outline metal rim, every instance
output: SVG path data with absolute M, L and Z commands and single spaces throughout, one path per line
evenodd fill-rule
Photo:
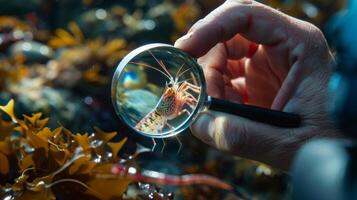
M 112 98 L 112 102 L 116 112 L 121 121 L 122 121 L 132 130 L 146 137 L 155 138 L 166 138 L 174 136 L 180 133 L 188 128 L 205 106 L 206 101 L 207 97 L 206 92 L 206 85 L 204 76 L 203 71 L 201 67 L 194 58 L 189 55 L 182 50 L 178 49 L 171 45 L 162 43 L 151 43 L 153 44 L 148 44 L 137 48 L 132 51 L 124 57 L 118 65 L 113 76 L 111 88 Z M 115 84 L 118 80 L 122 72 L 130 61 L 135 57 L 141 53 L 149 50 L 159 48 L 163 48 L 170 48 L 172 52 L 178 53 L 187 58 L 189 63 L 193 63 L 197 72 L 199 76 L 200 80 L 201 91 L 198 98 L 198 102 L 195 108 L 190 116 L 183 122 L 179 126 L 174 129 L 169 131 L 164 134 L 150 134 L 143 132 L 139 131 L 134 128 L 123 118 L 117 105 L 116 104 L 116 88 Z

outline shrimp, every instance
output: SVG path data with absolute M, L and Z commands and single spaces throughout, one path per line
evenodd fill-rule
M 136 64 L 150 68 L 155 70 L 159 72 L 165 76 L 170 81 L 166 82 L 165 89 L 156 106 L 144 117 L 136 124 L 135 129 L 146 133 L 157 134 L 161 134 L 165 126 L 172 130 L 175 128 L 167 122 L 174 119 L 183 114 L 191 115 L 191 113 L 194 109 L 198 101 L 189 91 L 190 90 L 195 93 L 199 94 L 201 90 L 201 87 L 188 82 L 188 79 L 179 81 L 180 76 L 181 76 L 190 70 L 190 68 L 183 70 L 184 64 L 181 65 L 175 76 L 175 77 L 171 75 L 167 68 L 161 60 L 159 60 L 149 51 L 151 55 L 163 70 L 154 67 L 147 64 L 131 62 L 132 64 Z M 180 150 L 182 145 L 180 141 L 177 139 L 180 145 L 178 153 Z M 154 150 L 156 143 L 154 139 L 153 140 L 154 145 L 152 150 Z M 192 78 L 196 83 L 195 78 L 191 71 Z M 184 108 L 185 104 L 191 109 Z M 165 142 L 163 141 L 164 144 L 162 149 L 162 151 L 165 145 Z

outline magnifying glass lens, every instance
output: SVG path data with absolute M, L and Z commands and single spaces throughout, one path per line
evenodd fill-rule
M 112 85 L 112 98 L 115 109 L 120 118 L 128 125 L 136 131 L 146 136 L 154 138 L 163 138 L 175 135 L 187 128 L 192 120 L 203 106 L 206 92 L 203 72 L 194 59 L 182 51 L 177 49 L 172 46 L 164 44 L 149 44 L 136 49 L 127 55 L 120 63 L 114 75 Z

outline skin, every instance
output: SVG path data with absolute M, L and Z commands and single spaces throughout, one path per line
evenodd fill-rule
M 204 71 L 208 89 L 208 94 L 215 97 L 269 108 L 298 114 L 303 117 L 303 123 L 301 127 L 293 129 L 276 127 L 256 122 L 240 117 L 218 112 L 210 111 L 202 113 L 191 127 L 192 133 L 204 142 L 220 150 L 227 151 L 235 155 L 263 162 L 284 170 L 288 171 L 294 156 L 299 147 L 310 139 L 320 137 L 340 137 L 341 133 L 335 128 L 328 115 L 327 107 L 327 87 L 331 72 L 331 65 L 334 61 L 322 32 L 312 24 L 294 18 L 260 3 L 249 0 L 229 0 L 200 20 L 190 29 L 188 33 L 176 41 L 175 46 L 182 49 L 197 58 Z

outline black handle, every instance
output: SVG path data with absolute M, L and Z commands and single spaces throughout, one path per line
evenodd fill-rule
M 301 123 L 301 118 L 299 115 L 268 109 L 260 107 L 242 104 L 230 102 L 225 100 L 218 99 L 211 97 L 207 97 L 210 104 L 210 110 L 220 111 L 223 112 L 239 116 L 250 119 L 255 121 L 264 123 L 280 127 L 293 128 L 299 127 Z

